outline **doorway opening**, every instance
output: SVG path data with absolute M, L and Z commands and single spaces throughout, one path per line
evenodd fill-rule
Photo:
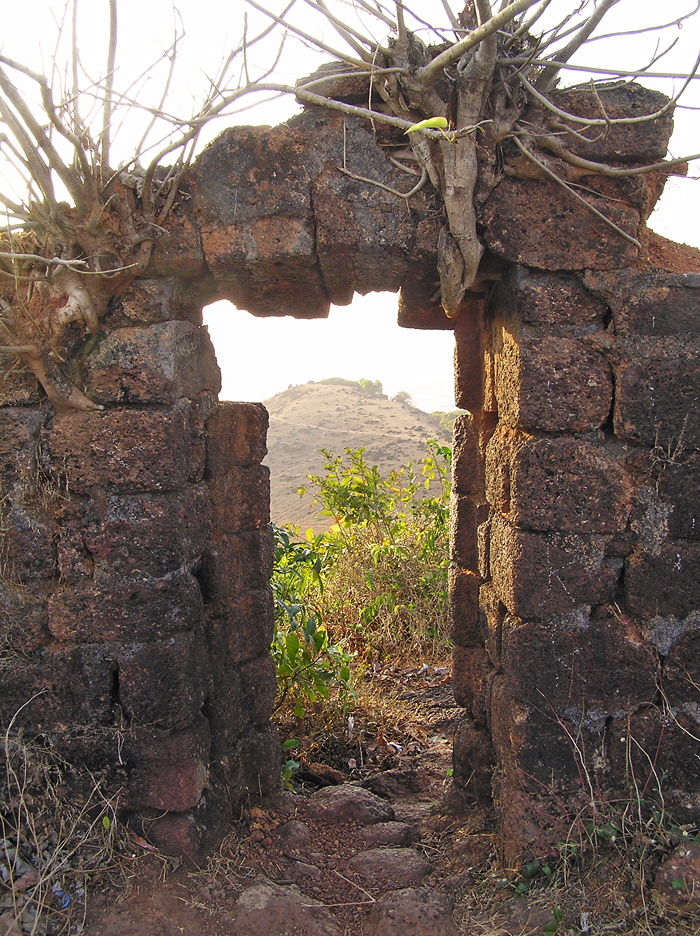
M 203 310 L 222 371 L 222 399 L 263 401 L 270 415 L 267 464 L 271 473 L 271 518 L 276 527 L 276 563 L 273 578 L 277 626 L 272 648 L 280 684 L 275 719 L 285 741 L 294 743 L 288 782 L 306 787 L 350 780 L 382 785 L 387 771 L 399 771 L 431 790 L 450 773 L 453 727 L 460 712 L 452 696 L 447 594 L 449 555 L 450 418 L 454 419 L 454 338 L 451 330 L 412 330 L 396 325 L 396 299 L 384 294 L 371 294 L 344 308 L 332 307 L 329 319 L 256 318 L 222 301 Z M 298 686 L 291 671 L 302 671 Z
M 270 413 L 267 463 L 271 472 L 271 519 L 277 524 L 292 524 L 305 530 L 310 526 L 318 532 L 329 527 L 329 520 L 315 516 L 310 497 L 300 498 L 297 493 L 310 473 L 318 474 L 324 463 L 321 448 L 340 454 L 347 448 L 364 448 L 368 460 L 386 474 L 410 462 L 417 464 L 426 453 L 426 441 L 432 437 L 442 445 L 450 445 L 454 413 L 454 338 L 451 330 L 415 330 L 397 326 L 395 296 L 374 293 L 355 299 L 350 307 L 331 307 L 329 319 L 257 318 L 223 300 L 206 307 L 204 313 L 222 373 L 221 400 L 264 402 Z M 343 386 L 359 391 L 362 383 L 366 392 L 362 396 L 338 389 Z

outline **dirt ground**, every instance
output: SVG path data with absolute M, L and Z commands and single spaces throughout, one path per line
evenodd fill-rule
M 202 869 L 147 851 L 135 840 L 112 884 L 92 893 L 84 923 L 74 919 L 71 932 L 99 936 L 227 936 L 236 932 L 236 901 L 246 889 L 267 880 L 319 901 L 329 910 L 344 936 L 364 936 L 371 906 L 397 884 L 359 875 L 351 859 L 373 847 L 372 828 L 350 821 L 332 824 L 320 820 L 312 810 L 314 790 L 340 780 L 360 783 L 392 804 L 396 822 L 382 824 L 384 830 L 397 829 L 403 844 L 429 861 L 432 871 L 414 886 L 432 888 L 451 897 L 459 936 L 526 936 L 618 933 L 622 936 L 678 936 L 699 932 L 697 906 L 679 908 L 652 894 L 653 873 L 659 857 L 651 861 L 645 842 L 627 843 L 625 849 L 607 844 L 581 869 L 566 861 L 533 879 L 501 868 L 496 851 L 494 817 L 488 809 L 468 803 L 454 791 L 450 778 L 452 732 L 462 711 L 454 705 L 448 670 L 430 665 L 406 672 L 387 671 L 374 676 L 387 701 L 387 711 L 371 720 L 357 719 L 352 730 L 325 730 L 303 739 L 295 792 L 286 791 L 249 812 Z M 419 936 L 437 936 L 444 931 L 426 929 Z M 304 936 L 306 931 L 291 926 L 289 934 Z
M 360 936 L 367 909 L 388 887 L 369 885 L 346 868 L 349 859 L 369 847 L 366 828 L 354 822 L 329 825 L 308 815 L 309 795 L 320 786 L 347 777 L 381 793 L 392 805 L 398 822 L 412 826 L 420 840 L 413 846 L 426 856 L 435 869 L 426 883 L 455 891 L 466 885 L 471 877 L 464 869 L 465 850 L 473 852 L 466 864 L 487 867 L 492 847 L 490 816 L 481 809 L 445 810 L 439 806 L 450 788 L 451 742 L 454 723 L 461 711 L 454 704 L 449 676 L 443 667 L 428 667 L 411 675 L 387 676 L 387 686 L 398 691 L 412 723 L 390 738 L 378 727 L 371 737 L 359 731 L 353 740 L 331 735 L 322 742 L 311 742 L 312 753 L 326 762 L 304 762 L 297 778 L 298 793 L 283 792 L 262 807 L 253 807 L 243 823 L 230 834 L 205 868 L 199 869 L 135 848 L 121 887 L 107 888 L 93 896 L 83 932 L 98 936 L 224 936 L 234 919 L 234 903 L 246 887 L 263 878 L 281 884 L 297 884 L 305 893 L 330 907 L 346 935 Z M 303 821 L 311 831 L 311 841 L 301 847 L 277 839 L 274 832 L 292 820 Z M 465 836 L 472 837 L 469 849 L 464 845 Z

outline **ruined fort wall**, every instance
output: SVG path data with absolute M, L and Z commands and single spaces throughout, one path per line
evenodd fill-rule
M 452 594 L 456 697 L 468 712 L 455 743 L 455 775 L 475 796 L 494 791 L 506 859 L 543 851 L 565 836 L 578 812 L 620 796 L 654 795 L 676 810 L 677 821 L 696 821 L 700 815 L 697 762 L 699 640 L 696 541 L 700 381 L 699 360 L 700 274 L 669 271 L 700 267 L 698 256 L 680 266 L 672 244 L 664 250 L 642 227 L 655 195 L 653 180 L 635 190 L 626 184 L 617 191 L 618 223 L 646 243 L 642 252 L 599 223 L 583 206 L 565 204 L 547 182 L 510 179 L 499 187 L 483 209 L 485 242 L 508 264 L 488 297 L 474 303 L 456 323 L 457 403 L 471 412 L 456 424 Z M 661 268 L 650 262 L 655 251 Z
M 24 372 L 8 372 L 0 388 L 2 534 L 0 715 L 57 748 L 119 795 L 131 822 L 168 852 L 202 853 L 222 833 L 234 806 L 279 784 L 280 752 L 269 718 L 274 700 L 274 670 L 267 650 L 273 626 L 269 576 L 272 558 L 265 451 L 266 412 L 259 404 L 218 403 L 219 372 L 201 316 L 203 303 L 223 296 L 259 315 L 321 316 L 359 291 L 400 289 L 400 320 L 405 326 L 455 328 L 457 404 L 470 412 L 456 424 L 451 585 L 455 694 L 466 713 L 455 740 L 455 781 L 468 795 L 496 797 L 507 857 L 545 847 L 590 789 L 621 790 L 634 781 L 650 792 L 664 776 L 664 797 L 687 821 L 700 819 L 695 748 L 699 734 L 698 460 L 700 456 L 699 277 L 663 260 L 642 227 L 661 186 L 655 175 L 621 179 L 586 177 L 586 198 L 645 246 L 642 252 L 551 181 L 529 177 L 515 161 L 478 194 L 479 227 L 486 246 L 485 281 L 451 322 L 437 306 L 436 246 L 441 210 L 429 188 L 412 199 L 410 210 L 390 192 L 339 172 L 338 165 L 398 190 L 407 183 L 367 123 L 312 109 L 282 127 L 229 129 L 197 161 L 165 235 L 157 240 L 149 276 L 134 283 L 71 364 L 73 377 L 104 411 L 54 413 Z M 612 131 L 584 156 L 623 164 L 662 158 L 670 126 L 638 124 L 630 138 Z
M 220 835 L 236 802 L 277 785 L 280 747 L 269 721 L 275 690 L 274 666 L 268 651 L 274 614 L 268 580 L 272 564 L 268 469 L 259 464 L 266 453 L 267 414 L 261 404 L 216 403 L 221 377 L 197 304 L 185 301 L 187 286 L 164 278 L 136 283 L 125 297 L 85 359 L 83 381 L 104 411 L 52 413 L 36 396 L 36 389 L 19 378 L 5 388 L 0 412 L 4 509 L 0 603 L 4 659 L 0 698 L 1 724 L 26 728 L 81 768 L 88 783 L 98 780 L 105 795 L 118 794 L 119 809 L 139 831 L 171 853 L 204 851 Z

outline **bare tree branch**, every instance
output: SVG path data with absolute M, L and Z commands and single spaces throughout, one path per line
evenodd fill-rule
M 636 29 L 625 30 L 613 33 L 607 33 L 589 37 L 587 42 L 590 43 L 613 38 L 617 39 L 622 36 L 640 35 L 651 32 L 659 32 L 664 31 L 674 26 L 679 27 L 682 23 L 691 18 L 700 10 L 700 0 L 696 0 L 695 8 L 680 16 L 670 21 Z
M 602 126 L 638 124 L 655 120 L 672 110 L 677 102 L 700 67 L 700 55 L 699 55 L 690 74 L 686 78 L 681 90 L 663 106 L 653 113 L 636 117 L 616 118 L 587 118 L 572 114 L 559 108 L 554 104 L 522 75 L 518 73 L 518 80 L 523 83 L 533 97 L 548 110 L 568 121 L 589 126 Z
M 324 0 L 304 0 L 311 8 L 322 13 L 333 26 L 339 34 L 363 61 L 370 63 L 374 56 L 377 44 L 334 16 L 330 11 Z
M 586 159 L 570 152 L 557 137 L 550 135 L 536 135 L 536 141 L 538 145 L 543 147 L 572 165 L 587 170 L 593 174 L 616 178 L 620 178 L 646 174 L 657 171 L 667 171 L 676 166 L 682 166 L 691 161 L 700 158 L 700 153 L 675 159 L 666 160 L 648 165 L 625 168 L 616 167 Z
M 533 27 L 542 16 L 553 0 L 542 0 L 538 9 L 529 18 L 524 20 L 518 28 L 514 32 L 506 44 L 508 48 L 517 39 L 524 35 L 530 33 Z
M 460 26 L 459 22 L 457 18 L 450 7 L 449 0 L 442 0 L 442 4 L 446 14 L 455 33 L 458 34 L 463 31 Z
M 584 25 L 576 31 L 571 41 L 562 49 L 556 53 L 556 62 L 567 62 L 582 46 L 597 27 L 607 13 L 620 0 L 600 0 L 594 11 Z M 537 82 L 538 89 L 545 92 L 551 88 L 559 70 L 558 66 L 551 65 L 544 69 Z
M 405 44 L 407 41 L 407 33 L 404 12 L 403 0 L 395 0 L 397 19 L 397 36 L 399 42 Z
M 55 205 L 56 202 L 53 183 L 49 167 L 44 163 L 36 149 L 35 144 L 28 133 L 4 100 L 0 99 L 0 116 L 15 137 L 22 150 L 25 160 L 30 172 L 30 181 L 35 181 L 49 205 Z M 3 88 L 3 74 L 0 69 L 0 88 Z
M 539 0 L 515 0 L 515 2 L 484 23 L 462 40 L 456 43 L 449 49 L 439 55 L 419 71 L 419 79 L 426 83 L 434 81 L 440 72 L 450 65 L 458 60 L 467 52 L 479 44 L 514 19 L 516 15 L 534 5 Z
M 244 1 L 257 10 L 300 37 L 315 47 L 325 51 L 335 58 L 360 67 L 368 67 L 368 63 L 362 58 L 354 58 L 346 53 L 339 51 L 328 45 L 321 40 L 309 34 L 268 10 L 254 0 L 246 0 Z
M 674 80 L 685 80 L 689 77 L 687 73 L 669 72 L 651 72 L 645 68 L 633 70 L 628 70 L 613 68 L 606 68 L 595 66 L 553 61 L 549 59 L 543 59 L 538 56 L 515 56 L 517 57 L 499 59 L 499 64 L 506 64 L 514 66 L 530 65 L 539 66 L 555 65 L 561 70 L 597 74 L 622 78 L 637 78 L 641 77 Z M 692 74 L 690 80 L 700 80 L 700 75 Z
M 396 32 L 397 30 L 397 24 L 382 8 L 379 3 L 373 4 L 367 2 L 367 0 L 353 0 L 356 4 L 367 12 L 373 17 L 377 18 L 387 26 L 391 31 Z
M 12 252 L 0 251 L 0 258 L 20 262 L 28 262 L 35 263 L 49 267 L 60 266 L 77 269 L 83 268 L 87 265 L 87 261 L 80 259 L 68 260 L 56 257 L 50 258 L 44 257 L 40 255 L 17 252 Z
M 29 132 L 22 132 L 20 142 L 29 161 L 33 162 L 28 151 L 36 145 L 46 154 L 49 166 L 59 177 L 77 203 L 81 203 L 84 199 L 84 192 L 79 182 L 67 168 L 53 145 L 44 129 L 36 119 L 14 86 L 9 80 L 4 70 L 0 68 L 0 88 L 22 122 Z M 8 125 L 20 126 L 18 120 L 12 116 L 11 123 L 8 119 Z M 7 120 L 6 114 L 8 111 L 6 107 L 2 117 Z M 4 57 L 0 56 L 0 61 L 7 63 Z M 52 191 L 54 186 L 50 185 L 48 190 Z
M 117 40 L 118 36 L 117 4 L 116 0 L 109 0 L 109 12 L 110 16 L 107 64 L 103 109 L 103 116 L 101 138 L 101 168 L 103 174 L 109 170 L 113 104 L 114 74 L 116 63 Z

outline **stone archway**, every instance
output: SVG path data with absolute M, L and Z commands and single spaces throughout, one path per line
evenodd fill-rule
M 388 191 L 338 172 L 343 162 L 358 176 L 401 189 L 401 173 L 386 157 L 383 138 L 362 121 L 311 109 L 279 128 L 230 128 L 200 156 L 148 270 L 110 310 L 98 339 L 74 363 L 74 374 L 105 412 L 51 414 L 27 374 L 9 374 L 2 387 L 5 579 L 0 594 L 9 645 L 20 659 L 0 675 L 5 720 L 24 706 L 19 723 L 51 737 L 67 755 L 125 791 L 123 803 L 154 841 L 172 852 L 204 852 L 223 830 L 231 804 L 278 783 L 278 747 L 269 721 L 275 675 L 267 649 L 272 623 L 265 439 L 266 412 L 257 404 L 218 404 L 218 367 L 200 317 L 203 304 L 222 296 L 258 315 L 319 316 L 357 291 L 401 289 L 399 322 L 414 327 L 453 327 L 434 300 L 439 206 L 423 191 L 404 209 Z M 694 821 L 700 814 L 692 748 L 700 677 L 696 524 L 698 425 L 698 278 L 643 227 L 663 180 L 653 174 L 620 180 L 590 177 L 586 197 L 644 243 L 644 255 L 549 181 L 520 177 L 516 160 L 477 204 L 486 256 L 482 291 L 469 296 L 455 322 L 457 404 L 472 413 L 457 426 L 452 577 L 456 695 L 466 714 L 455 745 L 455 780 L 477 797 L 494 793 L 508 860 L 546 844 L 577 802 L 579 767 L 612 789 L 625 787 L 630 768 L 646 769 L 625 740 L 631 733 L 667 778 L 666 802 Z M 600 161 L 648 162 L 664 157 L 670 127 L 643 123 L 630 139 L 617 129 L 598 145 Z M 629 91 L 607 108 L 635 106 L 648 92 Z M 568 107 L 587 106 L 582 92 Z

